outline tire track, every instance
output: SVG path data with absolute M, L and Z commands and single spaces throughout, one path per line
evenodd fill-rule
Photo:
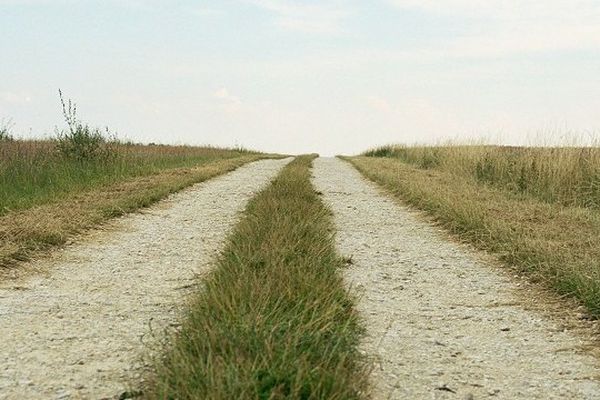
M 44 399 L 113 398 L 126 391 L 128 382 L 142 380 L 145 372 L 142 355 L 155 347 L 164 330 L 175 326 L 186 295 L 197 282 L 198 276 L 207 272 L 214 256 L 249 199 L 275 176 L 289 160 L 263 160 L 246 165 L 230 173 L 196 185 L 173 196 L 141 213 L 128 215 L 112 223 L 110 232 L 96 232 L 89 238 L 58 253 L 50 260 L 42 262 L 47 274 L 27 278 L 19 282 L 3 282 L 0 288 L 0 399 Z
M 581 350 L 589 344 L 584 338 L 567 330 L 540 312 L 525 308 L 513 282 L 508 277 L 497 272 L 474 252 L 446 240 L 431 226 L 419 220 L 413 213 L 381 194 L 375 185 L 365 180 L 352 166 L 338 159 L 316 159 L 314 170 L 314 183 L 334 213 L 338 230 L 337 243 L 342 254 L 352 256 L 353 264 L 345 271 L 347 282 L 361 294 L 358 306 L 368 331 L 362 349 L 374 359 L 372 379 L 374 399 L 600 399 L 599 362 L 595 357 Z

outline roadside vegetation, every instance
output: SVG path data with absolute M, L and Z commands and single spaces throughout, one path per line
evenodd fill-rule
M 593 316 L 600 317 L 600 208 L 600 148 L 527 148 L 474 146 L 422 147 L 412 148 L 400 146 L 373 149 L 362 156 L 347 159 L 367 177 L 383 186 L 400 199 L 429 213 L 441 224 L 464 240 L 495 254 L 502 260 L 535 280 L 543 282 L 564 295 L 573 296 L 582 301 Z
M 145 145 L 121 142 L 110 131 L 93 128 L 78 119 L 75 105 L 70 101 L 64 101 L 61 93 L 61 100 L 66 128 L 57 131 L 51 140 L 19 140 L 12 134 L 10 121 L 0 124 L 0 270 L 49 247 L 65 243 L 70 237 L 107 219 L 148 205 L 180 189 L 236 168 L 244 164 L 268 156 L 240 149 L 223 149 L 208 147 Z
M 53 139 L 41 141 L 29 140 L 15 140 L 9 121 L 0 126 L 0 216 L 9 212 L 59 200 L 68 194 L 121 181 L 128 178 L 151 175 L 170 168 L 194 167 L 207 162 L 256 154 L 242 149 L 222 149 L 206 147 L 152 145 L 143 145 L 119 141 L 115 135 L 107 129 L 93 128 L 78 119 L 76 105 L 69 100 L 65 101 L 61 94 L 60 98 L 66 127 L 56 131 Z
M 245 215 L 236 227 L 218 260 L 216 268 L 203 282 L 202 287 L 192 300 L 185 322 L 167 346 L 163 358 L 156 360 L 157 373 L 146 395 L 149 399 L 353 399 L 365 397 L 367 370 L 356 348 L 362 333 L 357 314 L 353 308 L 353 300 L 345 290 L 339 270 L 344 264 L 334 250 L 332 214 L 322 203 L 310 182 L 310 167 L 313 156 L 302 156 L 286 166 L 270 186 L 257 195 L 248 205 Z
M 398 146 L 385 146 L 365 152 L 364 156 L 395 158 L 422 169 L 436 169 L 473 179 L 478 183 L 509 191 L 513 193 L 528 196 L 550 203 L 558 203 L 565 206 L 574 206 L 600 208 L 600 147 L 519 147 L 497 146 L 422 146 L 418 147 Z
M 54 140 L 40 141 L 14 140 L 0 143 L 0 216 L 13 211 L 22 210 L 35 206 L 63 200 L 71 194 L 112 184 L 131 178 L 155 175 L 167 169 L 178 168 L 192 168 L 212 161 L 250 156 L 256 153 L 233 150 L 204 147 L 129 144 L 114 142 L 102 144 L 104 154 L 100 157 L 81 158 L 64 156 L 60 149 L 60 142 Z

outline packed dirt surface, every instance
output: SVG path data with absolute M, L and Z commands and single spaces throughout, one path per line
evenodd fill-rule
M 175 195 L 142 213 L 128 215 L 111 223 L 107 231 L 94 233 L 80 243 L 68 247 L 36 267 L 47 272 L 19 280 L 0 283 L 0 399 L 87 399 L 116 398 L 126 391 L 130 382 L 142 382 L 145 370 L 143 355 L 151 352 L 167 330 L 175 328 L 187 296 L 198 282 L 198 277 L 206 273 L 233 225 L 249 199 L 270 181 L 290 159 L 258 161 L 244 166 L 233 172 L 194 186 Z
M 367 181 L 350 165 L 341 160 L 319 158 L 314 163 L 314 183 L 334 213 L 337 230 L 337 243 L 341 254 L 351 256 L 352 264 L 344 271 L 347 282 L 359 296 L 358 306 L 368 331 L 361 350 L 373 358 L 372 391 L 375 399 L 600 399 L 600 364 L 596 358 L 583 350 L 589 344 L 583 336 L 565 329 L 559 321 L 538 310 L 526 306 L 514 280 L 472 250 L 448 240 L 439 230 L 423 221 L 416 213 L 405 208 L 386 196 L 372 183 Z

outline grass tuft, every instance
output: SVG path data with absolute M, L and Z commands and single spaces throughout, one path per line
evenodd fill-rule
M 59 94 L 64 118 L 68 128 L 57 132 L 56 147 L 58 153 L 65 158 L 79 162 L 85 162 L 95 160 L 100 160 L 106 162 L 112 161 L 116 155 L 112 145 L 117 143 L 116 135 L 111 134 L 107 127 L 105 134 L 98 128 L 93 128 L 88 125 L 83 123 L 77 116 L 77 105 L 69 98 L 66 102 L 60 89 Z
M 319 199 L 310 182 L 311 156 L 303 156 L 296 159 L 285 168 L 271 185 L 250 201 L 245 216 L 235 229 L 217 265 L 193 300 L 183 327 L 173 338 L 164 358 L 157 361 L 157 374 L 148 393 L 148 398 L 169 399 L 353 399 L 364 397 L 367 380 L 366 368 L 356 348 L 362 332 L 351 298 L 345 289 L 338 269 L 344 265 L 334 250 L 331 215 Z

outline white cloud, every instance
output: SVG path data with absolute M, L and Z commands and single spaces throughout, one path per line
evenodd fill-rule
M 385 99 L 378 96 L 368 96 L 367 99 L 367 104 L 373 109 L 377 111 L 386 113 L 393 112 L 393 108 L 391 104 Z
M 435 104 L 427 98 L 415 96 L 399 96 L 392 101 L 387 98 L 379 96 L 370 96 L 365 99 L 367 104 L 372 111 L 368 113 L 379 130 L 392 132 L 403 133 L 403 140 L 410 142 L 423 142 L 425 138 L 436 140 L 442 137 L 448 132 L 461 132 L 465 127 L 459 116 L 460 112 L 457 108 Z
M 474 28 L 471 34 L 445 38 L 439 47 L 431 50 L 450 56 L 500 57 L 512 54 L 570 50 L 600 50 L 600 2 L 596 0 L 535 0 L 531 1 L 515 0 L 447 0 L 443 1 L 427 0 L 386 0 L 401 10 L 416 9 L 429 13 L 446 15 L 465 21 L 466 26 L 470 25 Z
M 275 24 L 283 29 L 314 34 L 339 34 L 343 33 L 342 23 L 349 13 L 347 5 L 343 5 L 337 1 L 312 1 L 312 2 L 288 0 L 248 0 L 246 1 L 264 9 L 276 15 Z
M 227 88 L 220 88 L 214 92 L 214 97 L 218 99 L 239 103 L 240 101 L 239 97 L 231 95 L 228 90 Z
M 471 0 L 386 0 L 391 4 L 401 8 L 421 9 L 428 12 L 443 14 L 473 17 L 489 17 L 507 19 L 544 19 L 551 18 L 563 20 L 575 16 L 579 17 L 597 15 L 600 10 L 600 5 L 597 0 Z
M 29 103 L 33 100 L 29 94 L 22 92 L 18 92 L 2 91 L 0 94 L 0 102 L 11 105 L 20 105 Z
M 0 0 L 0 6 L 4 6 L 5 5 L 10 6 L 17 5 L 15 6 L 26 5 L 34 5 L 51 3 L 51 0 Z
M 224 88 L 220 88 L 213 93 L 213 97 L 219 101 L 220 105 L 225 111 L 230 112 L 235 112 L 239 111 L 242 105 L 241 99 L 237 96 L 231 94 L 228 89 L 223 87 Z
M 190 8 L 190 12 L 195 15 L 201 17 L 210 17 L 219 16 L 225 13 L 221 10 L 215 8 L 203 7 L 192 7 L 194 8 Z

